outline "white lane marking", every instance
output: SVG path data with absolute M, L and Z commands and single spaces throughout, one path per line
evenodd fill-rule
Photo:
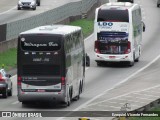
M 129 101 L 132 102 L 145 104 L 145 102 L 138 101 L 125 99 L 120 98 L 120 99 L 118 97 L 118 100 L 121 100 L 126 101 L 127 104 Z
M 95 109 L 94 106 L 92 106 L 86 109 L 89 110 L 87 109 L 94 111 L 98 111 L 98 106 L 99 106 L 101 111 L 111 111 L 107 109 L 104 109 L 110 107 L 109 105 L 98 105 Z M 85 110 L 86 111 L 84 108 L 83 111 Z M 103 107 L 105 108 L 100 108 Z M 115 107 L 116 107 L 116 106 L 115 105 Z
M 151 100 L 152 101 L 156 99 L 145 98 L 143 97 L 136 97 L 138 96 L 134 97 L 134 98 L 141 99 L 149 100 L 150 101 Z M 125 96 L 125 97 L 129 98 L 127 97 L 132 98 L 133 98 L 133 96 Z
M 18 104 L 19 102 L 20 101 L 16 101 L 11 104 L 15 105 L 13 104 Z
M 0 13 L 0 15 L 5 14 L 11 11 L 17 7 L 18 6 L 14 6 L 14 7 L 6 11 Z
M 108 89 L 100 94 L 89 100 L 83 104 L 81 105 L 77 108 L 72 111 L 77 111 L 83 108 L 86 108 L 83 106 L 87 106 L 87 104 L 91 103 L 91 102 L 105 94 L 107 92 L 119 86 L 130 79 L 131 78 L 142 71 L 147 68 L 152 64 L 157 61 L 160 57 L 160 55 L 158 56 L 145 66 L 140 69 L 136 72 L 132 74 L 128 77 L 122 81 L 118 83 L 114 86 L 112 88 Z M 134 93 L 132 92 L 118 96 L 108 99 L 108 100 L 112 100 L 112 99 L 121 97 L 129 94 Z M 144 91 L 155 88 L 160 86 L 160 85 L 156 85 L 158 86 L 155 86 L 145 89 L 138 91 L 141 92 L 139 91 Z M 66 117 L 61 117 L 55 120 L 61 120 Z M 93 104 L 91 105 L 93 105 L 104 102 L 105 101 L 103 101 Z M 88 39 L 93 36 L 91 35 L 88 37 Z M 130 101 L 132 100 L 127 100 Z M 137 90 L 136 92 L 138 92 Z M 141 103 L 143 103 L 142 101 Z M 91 106 L 90 104 L 89 106 Z
M 107 101 L 107 102 L 115 104 L 119 104 L 124 105 L 126 103 L 124 102 L 117 102 Z M 108 104 L 106 105 L 105 104 L 101 105 L 99 104 L 98 106 L 108 106 Z M 132 104 L 132 106 L 138 106 L 140 105 Z
M 152 93 L 150 92 L 154 93 L 158 93 L 159 95 L 160 92 L 156 91 L 152 91 L 154 90 L 150 91 L 144 91 L 147 92 Z
M 112 105 L 111 107 L 115 107 L 119 108 L 123 106 L 124 105 L 126 104 L 124 103 L 118 103 L 117 101 L 117 104 L 123 105 L 121 106 L 117 107 L 119 106 L 114 106 Z M 96 106 L 105 107 L 109 107 L 111 106 L 109 105 L 103 105 L 105 104 L 101 105 L 99 104 Z M 134 104 L 130 105 L 133 107 L 133 106 L 137 107 L 141 107 L 141 106 Z M 97 108 L 93 109 L 96 110 L 97 110 Z M 106 109 L 105 111 L 107 111 Z M 109 111 L 110 111 L 110 110 L 109 109 Z
M 119 86 L 130 79 L 131 78 L 139 73 L 148 67 L 160 58 L 160 55 L 158 56 L 145 66 L 140 69 L 134 73 L 132 74 L 128 77 L 122 81 L 118 83 L 114 86 L 109 89 L 106 90 L 100 94 L 89 100 L 74 110 L 75 111 L 77 111 L 82 108 L 96 99 L 100 97 L 106 93 L 107 92 Z M 150 87 L 152 88 L 156 87 L 154 86 L 155 87 Z M 147 90 L 150 88 L 145 89 Z M 119 97 L 118 95 L 117 99 Z M 160 86 L 159 84 L 158 86 Z M 121 94 L 120 96 L 122 96 Z
M 121 107 L 111 106 L 107 106 L 113 108 L 118 108 L 120 110 Z
M 90 37 L 93 37 L 93 32 L 91 35 L 87 37 L 84 41 L 86 41 L 92 38 Z
M 147 96 L 152 97 L 158 98 L 157 97 L 159 98 L 160 96 L 152 95 L 141 93 L 132 93 L 135 94 Z

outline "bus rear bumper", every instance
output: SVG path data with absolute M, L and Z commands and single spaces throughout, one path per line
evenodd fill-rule
M 105 62 L 128 62 L 132 61 L 131 57 L 132 56 L 128 54 L 120 55 L 111 55 L 99 54 L 95 54 L 95 61 L 98 62 L 102 62 L 100 61 Z
M 33 101 L 37 101 L 38 103 L 38 101 L 42 102 L 45 101 L 43 102 L 47 101 L 45 102 L 50 101 L 61 102 L 65 102 L 65 98 L 66 98 L 64 93 L 60 92 L 53 92 L 55 93 L 51 92 L 25 92 L 18 94 L 18 100 L 21 102 L 26 102 L 29 101 L 27 102 Z

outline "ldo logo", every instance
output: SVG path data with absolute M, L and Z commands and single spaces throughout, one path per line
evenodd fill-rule
M 111 22 L 98 22 L 98 26 L 108 27 L 106 26 L 110 27 L 113 26 L 113 23 Z

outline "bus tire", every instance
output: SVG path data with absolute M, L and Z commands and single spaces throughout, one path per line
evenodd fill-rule
M 68 106 L 70 106 L 71 102 L 72 101 L 68 100 L 67 105 Z
M 69 90 L 68 95 L 68 99 L 66 103 L 66 106 L 70 106 L 72 98 L 72 87 L 70 87 Z
M 134 66 L 135 58 L 135 52 L 133 55 L 133 61 L 130 61 L 129 64 L 130 67 Z
M 78 95 L 73 98 L 74 102 L 75 101 L 79 100 L 80 96 L 80 89 L 82 88 L 79 87 Z
M 80 99 L 80 95 L 82 92 L 82 83 L 80 82 L 78 91 L 78 95 L 72 100 L 75 100 L 76 101 Z
M 32 103 L 31 101 L 22 101 L 22 105 L 28 105 Z
M 89 67 L 90 65 L 90 58 L 86 53 L 86 66 Z
M 136 60 L 135 58 L 135 62 L 139 62 L 139 56 Z
M 134 61 L 131 61 L 129 64 L 130 67 L 134 66 Z
M 139 48 L 139 55 L 137 59 L 135 59 L 135 62 L 139 62 L 140 53 L 141 53 Z
M 12 89 L 13 88 L 11 88 L 8 93 L 8 96 L 12 96 L 12 91 L 13 93 Z

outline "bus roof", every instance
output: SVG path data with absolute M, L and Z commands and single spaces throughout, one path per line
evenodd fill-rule
M 42 26 L 34 28 L 30 30 L 20 33 L 20 35 L 23 34 L 55 34 L 64 35 L 75 32 L 76 31 L 81 30 L 81 27 L 76 26 L 62 25 L 45 25 L 47 26 Z
M 101 9 L 109 9 L 107 10 L 111 9 L 116 8 L 114 9 L 121 10 L 125 10 L 131 8 L 136 5 L 138 4 L 133 4 L 129 2 L 111 2 L 109 3 L 104 4 L 98 8 Z

